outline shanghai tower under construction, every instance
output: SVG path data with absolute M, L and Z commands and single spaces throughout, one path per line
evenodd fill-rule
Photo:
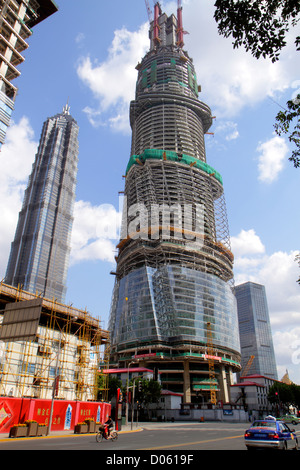
M 132 147 L 126 175 L 121 236 L 118 248 L 115 285 L 112 299 L 109 326 L 111 336 L 110 359 L 111 366 L 126 367 L 133 363 L 152 369 L 159 374 L 163 389 L 183 394 L 183 403 L 230 401 L 229 392 L 233 372 L 240 371 L 240 349 L 236 303 L 233 291 L 233 256 L 231 252 L 224 194 L 221 175 L 206 163 L 204 136 L 212 124 L 211 109 L 197 98 L 200 90 L 192 60 L 183 48 L 182 7 L 178 7 L 177 16 L 163 14 L 158 2 L 154 7 L 154 18 L 150 24 L 150 50 L 137 66 L 138 74 L 135 99 L 130 106 L 130 122 L 132 130 Z

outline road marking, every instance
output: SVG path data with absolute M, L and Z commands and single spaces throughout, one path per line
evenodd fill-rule
M 217 442 L 217 441 L 233 439 L 240 438 L 244 437 L 244 433 L 243 435 L 226 437 L 199 441 L 185 443 L 179 444 L 180 443 L 165 446 L 148 448 L 140 449 L 143 450 L 155 450 L 172 448 L 188 446 L 193 445 L 203 444 L 213 442 Z

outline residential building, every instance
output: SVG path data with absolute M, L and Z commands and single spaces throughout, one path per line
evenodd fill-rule
M 46 120 L 43 126 L 39 145 L 25 194 L 22 208 L 20 212 L 14 240 L 12 244 L 6 273 L 5 282 L 16 287 L 21 286 L 25 290 L 63 303 L 65 298 L 67 274 L 69 262 L 71 231 L 73 222 L 73 211 L 75 200 L 76 181 L 78 161 L 78 137 L 79 127 L 69 111 L 68 104 L 62 112 Z
M 242 360 L 242 370 L 240 375 L 256 374 L 268 377 L 274 380 L 278 379 L 274 349 L 265 286 L 251 282 L 246 282 L 235 287 L 235 293 L 237 301 Z M 248 368 L 249 361 L 252 365 Z
M 0 0 L 0 149 L 5 140 L 6 132 L 10 122 L 18 89 L 12 82 L 19 77 L 21 73 L 18 67 L 25 61 L 23 54 L 28 47 L 27 39 L 32 35 L 32 28 L 47 18 L 59 9 L 52 0 Z

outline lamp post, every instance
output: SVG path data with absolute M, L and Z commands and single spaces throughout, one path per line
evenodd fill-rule
M 127 368 L 127 389 L 126 398 L 125 415 L 125 425 L 128 425 L 128 403 L 129 385 L 129 371 L 130 365 L 136 363 L 133 361 L 131 362 L 129 362 Z

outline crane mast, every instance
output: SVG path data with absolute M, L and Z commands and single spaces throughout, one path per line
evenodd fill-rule
M 150 24 L 153 20 L 153 14 L 149 4 L 149 1 L 147 0 L 145 0 L 146 7 L 148 15 L 149 22 Z
M 184 46 L 184 42 L 183 38 L 184 34 L 183 26 L 183 22 L 182 9 L 183 11 L 182 5 L 182 1 L 180 0 L 178 0 L 177 17 L 177 44 L 179 47 L 183 47 Z

